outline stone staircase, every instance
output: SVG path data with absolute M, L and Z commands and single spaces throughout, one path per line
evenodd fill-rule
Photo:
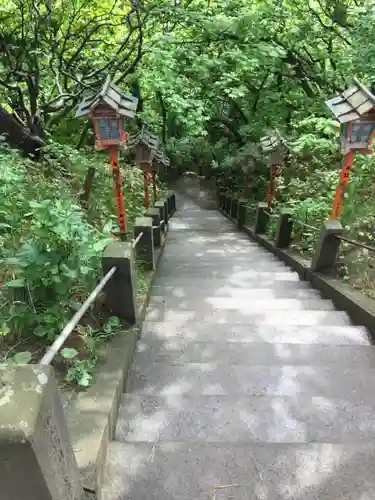
M 375 494 L 375 353 L 364 328 L 351 325 L 349 318 L 298 278 L 296 274 L 244 235 L 235 231 L 234 226 L 216 211 L 203 209 L 186 199 L 181 199 L 179 210 L 171 222 L 168 240 L 158 272 L 127 390 L 122 398 L 115 438 L 109 446 L 101 494 L 101 500 L 345 500 L 374 500 Z

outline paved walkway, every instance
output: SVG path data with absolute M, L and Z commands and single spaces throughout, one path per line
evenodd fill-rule
M 246 236 L 236 232 L 234 226 L 216 211 L 204 210 L 186 199 L 180 199 L 180 209 L 171 222 L 168 240 L 158 273 L 127 391 L 123 396 L 116 432 L 116 441 L 110 444 L 101 499 L 162 500 L 374 500 L 375 494 L 375 355 L 363 327 L 352 327 L 346 314 L 335 310 L 331 302 L 323 299 L 294 273 Z

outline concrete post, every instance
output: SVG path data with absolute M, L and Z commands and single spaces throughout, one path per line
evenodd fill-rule
M 79 472 L 71 444 L 65 417 L 52 368 L 48 366 L 32 365 L 6 366 L 0 364 L 0 497 L 5 500 L 82 500 L 84 495 Z
M 145 216 L 147 217 L 151 217 L 153 222 L 153 231 L 154 245 L 155 247 L 159 247 L 162 245 L 163 241 L 163 231 L 161 230 L 160 221 L 161 223 L 160 217 L 160 213 L 159 208 L 151 208 L 145 212 Z
M 238 210 L 238 200 L 234 198 L 232 198 L 230 210 L 230 214 L 232 218 L 236 219 L 237 218 Z
M 113 242 L 108 245 L 104 251 L 102 258 L 102 267 L 104 275 L 114 266 L 118 269 L 105 287 L 106 301 L 112 314 L 121 318 L 131 325 L 135 324 L 137 320 L 136 295 L 136 286 L 135 265 L 132 246 L 132 242 Z
M 267 229 L 269 218 L 268 210 L 269 210 L 267 203 L 261 202 L 259 202 L 256 211 L 256 215 L 254 229 L 254 233 L 257 234 L 265 234 Z
M 166 199 L 163 200 L 164 206 L 164 210 L 166 223 L 166 227 L 168 226 L 168 222 L 170 217 L 169 215 L 168 204 L 168 200 Z
M 226 198 L 226 203 L 224 209 L 224 211 L 228 214 L 230 214 L 231 201 L 232 199 L 231 195 L 227 195 Z
M 167 200 L 168 209 L 168 213 L 169 219 L 172 216 L 173 212 L 173 204 L 172 193 L 168 193 Z
M 166 232 L 167 228 L 168 220 L 168 216 L 165 211 L 165 206 L 164 201 L 158 201 L 154 204 L 154 208 L 157 208 L 159 211 L 160 216 L 160 220 L 163 222 L 162 227 L 163 232 Z
M 292 220 L 292 211 L 287 209 L 282 209 L 280 215 L 276 232 L 275 241 L 275 246 L 278 248 L 288 248 L 292 240 L 293 221 Z
M 135 219 L 134 230 L 134 238 L 137 238 L 138 235 L 142 233 L 142 235 L 139 241 L 135 247 L 136 256 L 140 258 L 145 265 L 146 269 L 153 270 L 155 267 L 154 244 L 153 237 L 153 222 L 152 218 L 148 217 L 138 217 Z
M 218 201 L 218 205 L 220 210 L 222 210 L 224 201 L 224 191 L 220 190 L 219 192 Z
M 312 271 L 323 272 L 328 271 L 334 267 L 340 247 L 340 241 L 336 236 L 342 235 L 343 229 L 339 221 L 335 220 L 329 220 L 324 222 L 321 230 L 319 239 L 316 244 L 314 255 L 312 259 L 311 267 Z
M 243 229 L 243 226 L 244 228 L 246 222 L 247 214 L 246 200 L 242 200 L 240 199 L 238 203 L 238 211 L 237 226 L 239 229 Z
M 220 208 L 222 211 L 225 211 L 226 203 L 226 196 L 228 196 L 224 193 L 226 192 L 222 193 L 221 197 L 221 201 Z
M 172 212 L 173 214 L 176 210 L 176 196 L 174 192 L 171 194 L 172 200 L 172 206 L 173 212 Z

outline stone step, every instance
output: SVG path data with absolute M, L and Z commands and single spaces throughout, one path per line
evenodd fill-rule
M 375 346 L 369 345 L 337 345 L 333 346 L 329 344 L 300 344 L 249 342 L 228 342 L 224 340 L 209 342 L 191 340 L 180 337 L 173 337 L 164 340 L 154 337 L 142 337 L 138 343 L 134 366 L 143 367 L 155 362 L 160 363 L 172 363 L 176 365 L 187 363 L 218 363 L 229 366 L 238 365 L 250 366 L 255 365 L 312 365 L 318 368 L 322 365 L 338 365 L 343 368 L 354 368 L 358 367 L 375 369 Z
M 184 298 L 188 300 L 203 300 L 208 297 L 220 298 L 234 300 L 245 300 L 250 301 L 254 299 L 265 299 L 263 300 L 282 298 L 287 299 L 291 298 L 304 299 L 312 299 L 321 298 L 320 292 L 308 287 L 305 282 L 292 283 L 291 286 L 267 288 L 253 288 L 249 289 L 233 288 L 229 286 L 216 287 L 216 289 L 201 287 L 198 289 L 192 286 L 188 287 L 176 285 L 159 286 L 156 281 L 151 290 L 150 305 L 165 302 L 172 305 L 178 300 Z
M 214 311 L 214 314 L 210 314 L 211 310 L 203 304 L 199 310 L 181 310 L 177 309 L 164 311 L 151 308 L 147 310 L 146 317 L 146 322 L 163 322 L 163 326 L 167 329 L 173 328 L 177 330 L 186 326 L 190 328 L 206 328 L 208 324 L 216 325 L 223 324 L 230 328 L 234 325 L 240 324 L 263 327 L 268 326 L 288 325 L 292 326 L 335 325 L 351 325 L 348 315 L 344 312 L 340 311 L 310 310 L 311 309 L 300 310 L 278 310 L 272 309 L 260 312 L 249 309 L 245 311 L 221 310 Z
M 265 311 L 292 310 L 333 310 L 334 308 L 332 301 L 319 298 L 306 298 L 302 299 L 292 298 L 259 298 L 245 299 L 222 297 L 216 297 L 184 298 L 152 296 L 150 302 L 146 315 L 148 319 L 157 321 L 159 316 L 167 312 L 176 312 L 184 310 L 191 310 L 195 311 L 204 310 L 206 314 L 210 314 L 215 311 L 237 311 L 245 316 L 249 313 L 260 313 Z
M 283 287 L 288 285 L 288 283 L 297 283 L 299 279 L 298 275 L 286 272 L 265 273 L 258 273 L 250 277 L 243 277 L 240 272 L 236 277 L 229 276 L 216 278 L 202 273 L 196 273 L 194 277 L 193 273 L 182 275 L 177 272 L 173 275 L 172 271 L 169 276 L 158 273 L 156 279 L 159 286 L 170 285 L 177 282 L 182 286 L 188 286 L 197 288 L 204 287 L 218 288 L 224 286 L 235 287 L 245 289 L 262 287 L 263 288 Z
M 111 442 L 108 447 L 107 462 L 104 472 L 101 500 L 139 500 L 143 499 L 188 500 L 369 500 L 375 498 L 375 444 L 371 442 L 336 444 L 288 444 L 271 445 L 215 443 L 125 443 Z
M 127 387 L 127 391 L 134 394 L 172 396 L 184 395 L 273 396 L 284 396 L 297 397 L 301 394 L 305 397 L 340 398 L 352 401 L 370 401 L 375 402 L 374 384 L 375 378 L 375 369 L 359 367 L 349 369 L 338 364 L 316 365 L 301 365 L 297 366 L 289 364 L 275 366 L 255 364 L 251 365 L 231 365 L 221 362 L 174 364 L 174 359 L 170 359 L 165 363 L 156 362 L 147 365 L 136 363 L 132 370 Z
M 117 441 L 144 442 L 171 441 L 201 442 L 264 443 L 355 442 L 365 440 L 375 440 L 375 397 L 371 393 L 365 402 L 353 401 L 349 398 L 327 398 L 323 396 L 308 396 L 297 394 L 291 397 L 281 396 L 211 396 L 183 395 L 149 396 L 130 394 L 122 394 L 115 437 Z
M 252 283 L 256 280 L 260 284 L 263 280 L 286 281 L 298 281 L 299 277 L 297 273 L 291 271 L 284 267 L 285 270 L 280 270 L 270 271 L 262 270 L 258 271 L 255 266 L 252 269 L 245 265 L 243 270 L 233 270 L 229 268 L 225 268 L 213 269 L 211 266 L 204 269 L 194 269 L 194 267 L 176 269 L 170 266 L 160 266 L 156 274 L 164 279 L 181 279 L 186 278 L 199 280 L 204 279 L 216 280 L 217 279 L 226 279 L 229 281 L 244 283 Z
M 185 263 L 181 261 L 170 261 L 165 258 L 158 267 L 158 274 L 168 276 L 171 272 L 176 273 L 180 273 L 183 275 L 190 275 L 194 276 L 198 274 L 210 275 L 222 277 L 230 276 L 232 274 L 237 276 L 239 273 L 256 272 L 291 272 L 291 269 L 279 261 L 279 262 L 266 259 L 261 260 L 257 259 L 252 261 L 248 260 L 244 261 L 241 263 L 236 260 L 235 264 L 232 264 L 226 260 L 221 261 L 217 261 L 213 264 L 209 262 L 194 262 L 188 261 Z
M 249 343 L 257 342 L 268 343 L 318 344 L 343 345 L 347 344 L 358 345 L 369 345 L 368 333 L 364 327 L 358 326 L 310 325 L 303 328 L 297 325 L 292 326 L 282 321 L 275 325 L 234 325 L 197 322 L 189 321 L 188 323 L 176 325 L 172 323 L 152 322 L 144 321 L 142 331 L 142 337 L 153 337 L 161 343 L 177 337 L 190 340 L 213 342 L 218 341 Z

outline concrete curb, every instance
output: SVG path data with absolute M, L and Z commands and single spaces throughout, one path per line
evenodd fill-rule
M 100 368 L 99 375 L 87 391 L 79 393 L 68 410 L 67 417 L 69 432 L 78 467 L 80 471 L 83 486 L 87 491 L 99 493 L 101 488 L 103 473 L 103 467 L 105 463 L 108 443 L 113 439 L 116 425 L 121 395 L 126 386 L 128 373 L 132 363 L 135 350 L 145 316 L 158 264 L 162 255 L 166 242 L 166 231 L 162 247 L 156 250 L 156 261 L 155 270 L 150 273 L 150 280 L 148 290 L 143 303 L 138 312 L 137 324 L 130 329 L 119 333 L 108 346 L 108 351 L 105 361 Z
M 341 280 L 312 271 L 310 267 L 310 260 L 303 259 L 297 254 L 289 250 L 283 250 L 275 247 L 274 243 L 267 236 L 263 235 L 255 234 L 252 228 L 245 226 L 242 231 L 246 233 L 250 237 L 276 256 L 299 274 L 300 278 L 311 283 L 312 287 L 320 291 L 323 297 L 333 301 L 338 310 L 345 311 L 350 317 L 354 325 L 365 326 L 368 330 L 373 340 L 375 340 L 375 300 L 366 296 Z M 236 221 L 222 210 L 219 211 L 236 225 Z

